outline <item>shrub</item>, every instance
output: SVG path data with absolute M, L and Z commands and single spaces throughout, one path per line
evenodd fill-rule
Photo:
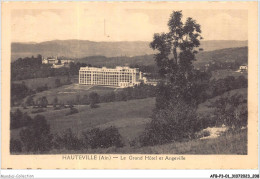
M 82 140 L 81 140 L 74 134 L 70 128 L 62 132 L 61 136 L 57 135 L 55 136 L 54 143 L 54 148 L 59 149 L 66 148 L 64 149 L 71 150 L 79 150 L 87 146 L 85 145 L 84 145 Z
M 17 153 L 22 152 L 22 144 L 20 140 L 15 139 L 11 139 L 10 142 L 10 153 Z
M 25 147 L 25 151 L 30 152 L 42 152 L 49 151 L 52 147 L 52 136 L 50 133 L 50 126 L 47 122 L 44 116 L 40 115 L 36 115 L 29 126 L 27 128 L 20 131 L 20 137 L 24 147 Z
M 95 108 L 98 106 L 96 104 L 100 102 L 99 100 L 101 99 L 99 99 L 100 97 L 96 92 L 92 92 L 89 94 L 89 98 L 90 106 L 91 108 Z
M 55 87 L 57 88 L 61 86 L 62 86 L 61 81 L 60 79 L 55 79 Z
M 200 138 L 210 136 L 210 131 L 209 131 L 205 129 L 196 133 L 196 138 Z
M 200 128 L 196 114 L 195 108 L 192 107 L 184 103 L 176 104 L 170 104 L 166 109 L 162 109 L 158 111 L 154 114 L 151 122 L 147 125 L 143 134 L 139 137 L 139 141 L 141 146 L 145 146 L 163 144 L 169 142 L 177 141 L 181 141 L 187 139 L 191 139 L 195 137 L 195 132 L 201 129 Z
M 76 108 L 72 107 L 71 107 L 69 112 L 65 114 L 67 115 L 65 116 L 71 115 L 79 112 L 78 111 Z
M 54 107 L 55 109 L 58 104 L 58 98 L 56 96 L 53 101 L 53 109 Z
M 26 100 L 26 102 L 25 102 L 27 106 L 33 106 L 34 104 L 33 96 L 29 96 Z
M 110 127 L 103 130 L 98 129 L 100 128 L 95 128 L 91 130 L 88 132 L 83 133 L 83 136 L 87 139 L 89 144 L 92 149 L 99 148 L 106 148 L 114 146 L 117 147 L 123 147 L 122 137 L 121 136 L 117 128 L 113 127 Z
M 48 102 L 47 98 L 44 96 L 42 97 L 37 99 L 35 103 L 37 104 L 34 104 L 38 107 L 45 108 L 47 108 Z
M 46 83 L 44 86 L 40 86 L 36 88 L 36 92 L 40 92 L 48 90 L 48 87 Z
M 28 125 L 29 123 L 30 125 L 31 120 L 32 120 L 30 116 L 25 112 L 26 113 L 22 113 L 18 108 L 16 111 L 12 113 L 11 111 L 10 118 L 11 116 L 10 120 L 11 124 L 10 122 L 10 128 L 13 129 L 23 127 Z
M 218 125 L 222 125 L 223 124 L 230 127 L 235 128 L 240 128 L 247 125 L 248 118 L 247 99 L 241 95 L 235 94 L 229 97 L 222 97 L 215 101 L 216 102 L 211 103 L 211 107 L 214 107 L 215 109 L 214 113 L 216 117 L 215 117 L 218 124 Z

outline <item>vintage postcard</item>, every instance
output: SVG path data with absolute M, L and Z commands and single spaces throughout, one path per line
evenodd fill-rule
M 258 165 L 258 47 L 258 2 L 243 2 L 238 2 L 2 2 L 2 102 L 1 124 L 2 138 L 2 169 L 8 169 L 222 169 L 256 169 Z

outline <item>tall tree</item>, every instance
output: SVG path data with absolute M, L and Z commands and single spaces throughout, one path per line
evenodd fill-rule
M 99 103 L 100 96 L 95 92 L 91 92 L 89 95 L 89 97 L 90 107 L 93 108 L 97 107 L 97 103 Z
M 196 23 L 196 21 L 191 18 L 187 18 L 185 22 L 182 21 L 182 11 L 173 11 L 168 22 L 169 29 L 168 33 L 155 34 L 153 40 L 150 45 L 153 49 L 158 51 L 155 57 L 159 71 L 160 76 L 161 74 L 163 80 L 158 84 L 156 94 L 156 110 L 152 116 L 152 120 L 146 128 L 144 132 L 140 137 L 140 141 L 141 145 L 155 145 L 175 141 L 181 141 L 186 138 L 190 139 L 194 137 L 195 132 L 199 130 L 198 119 L 195 112 L 197 103 L 196 92 L 196 78 L 198 75 L 193 68 L 192 63 L 195 59 L 196 61 L 195 55 L 198 51 L 196 49 L 200 44 L 201 34 L 200 25 Z
M 165 86 L 161 86 L 161 88 L 166 87 L 170 89 L 170 94 L 172 94 L 165 99 L 167 100 L 171 96 L 176 100 L 185 97 L 190 96 L 190 90 L 193 84 L 192 81 L 194 74 L 192 63 L 196 59 L 194 54 L 198 53 L 197 48 L 200 44 L 200 40 L 202 39 L 200 25 L 196 23 L 196 21 L 191 18 L 187 18 L 185 22 L 182 21 L 182 11 L 173 11 L 168 22 L 169 31 L 168 33 L 154 34 L 153 40 L 150 44 L 151 48 L 159 52 L 155 55 L 155 59 L 159 68 L 159 74 L 163 77 Z

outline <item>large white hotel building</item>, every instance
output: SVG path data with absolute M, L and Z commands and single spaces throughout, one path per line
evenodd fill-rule
M 104 67 L 100 68 L 90 67 L 81 67 L 79 71 L 79 84 L 84 85 L 98 85 L 111 86 L 120 87 L 125 88 L 123 87 L 128 87 L 140 84 L 140 80 L 142 79 L 142 73 L 136 68 L 123 67 L 109 68 Z

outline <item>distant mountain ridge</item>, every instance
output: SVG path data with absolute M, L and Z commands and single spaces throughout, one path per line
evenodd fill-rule
M 14 42 L 11 45 L 11 60 L 13 61 L 19 58 L 30 57 L 34 55 L 40 54 L 44 56 L 64 56 L 70 58 L 81 58 L 89 56 L 99 56 L 112 57 L 129 56 L 127 57 L 136 56 L 147 55 L 156 53 L 149 46 L 150 42 L 142 41 L 131 41 L 109 42 L 97 42 L 85 40 L 52 40 L 54 41 L 49 41 L 37 43 L 33 42 L 26 43 Z M 243 47 L 248 45 L 248 41 L 235 41 L 222 40 L 218 41 L 201 41 L 201 46 L 199 46 L 205 50 L 203 51 L 210 51 L 227 48 Z
M 197 67 L 203 66 L 208 63 L 213 62 L 223 62 L 221 63 L 230 62 L 236 62 L 240 64 L 244 64 L 243 63 L 247 64 L 248 62 L 248 48 L 246 47 L 239 47 L 235 48 L 228 48 L 211 51 L 209 51 L 199 52 L 196 56 L 197 60 L 193 62 L 194 66 Z M 152 55 L 146 55 L 130 57 L 114 57 L 96 56 L 92 56 L 81 58 L 76 60 L 76 62 L 79 62 L 89 64 L 96 66 L 104 66 L 108 67 L 123 66 L 141 65 L 150 66 L 155 66 L 156 64 L 154 57 L 154 55 L 150 54 Z

